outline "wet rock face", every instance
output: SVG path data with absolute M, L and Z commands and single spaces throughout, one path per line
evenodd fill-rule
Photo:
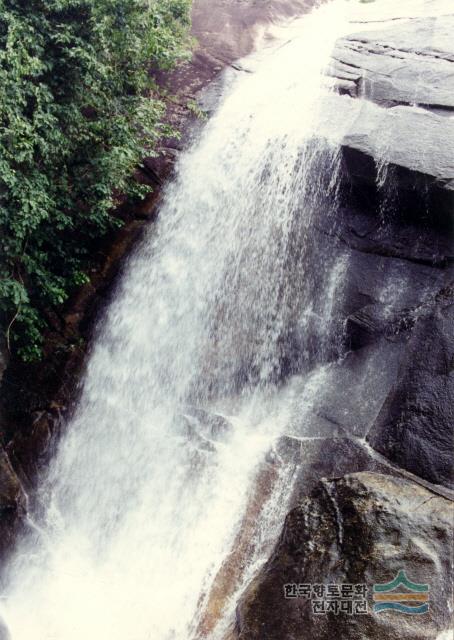
M 346 356 L 332 366 L 330 374 L 316 400 L 310 420 L 312 431 L 296 431 L 297 435 L 320 435 L 316 427 L 323 420 L 344 435 L 366 437 L 370 445 L 393 464 L 435 484 L 453 488 L 452 444 L 454 440 L 453 373 L 454 345 L 454 289 L 449 283 L 454 282 L 451 235 L 431 225 L 430 218 L 423 224 L 401 220 L 398 209 L 387 211 L 387 220 L 376 213 L 350 205 L 342 208 L 335 226 L 321 222 L 319 229 L 333 241 L 339 238 L 346 263 L 342 300 L 337 304 L 343 321 Z
M 401 192 L 407 191 L 408 205 L 413 211 L 418 204 L 413 192 L 417 188 L 427 191 L 426 200 L 443 211 L 444 219 L 450 218 L 454 201 L 454 122 L 451 116 L 454 112 L 454 50 L 452 34 L 454 26 L 454 13 L 440 17 L 411 18 L 400 21 L 384 21 L 373 30 L 355 33 L 338 41 L 327 73 L 334 79 L 334 85 L 340 95 L 333 97 L 335 106 L 333 110 L 345 132 L 343 143 L 346 166 L 352 178 L 362 184 L 375 182 L 377 175 L 375 160 L 388 162 L 395 168 Z M 434 0 L 426 10 L 436 9 L 442 0 Z
M 451 625 L 449 604 L 452 593 L 450 574 L 450 559 L 452 548 L 452 503 L 407 480 L 374 473 L 365 472 L 347 475 L 340 479 L 320 481 L 310 495 L 287 516 L 283 532 L 272 556 L 243 596 L 237 610 L 236 637 L 240 640 L 331 640 L 336 637 L 345 640 L 434 640 Z M 364 584 L 369 588 L 366 596 L 368 613 L 361 615 L 336 614 L 314 615 L 312 601 L 303 597 L 284 598 L 284 584 Z M 372 589 L 374 584 L 391 582 L 401 569 L 413 583 L 429 584 L 429 611 L 422 615 L 407 615 L 393 611 L 373 613 Z
M 450 564 L 453 544 L 452 530 L 454 473 L 452 446 L 454 439 L 454 312 L 452 218 L 454 207 L 454 128 L 454 84 L 453 15 L 391 22 L 338 41 L 328 73 L 334 78 L 339 94 L 332 97 L 334 118 L 344 127 L 342 196 L 337 220 L 319 218 L 317 230 L 346 263 L 339 317 L 343 321 L 346 355 L 331 365 L 319 394 L 303 417 L 293 425 L 292 438 L 281 439 L 276 453 L 295 464 L 297 474 L 289 513 L 276 549 L 238 603 L 235 633 L 237 640 L 430 640 L 452 637 Z M 369 587 L 367 615 L 334 614 L 314 615 L 310 599 L 284 597 L 284 584 L 364 584 Z M 402 569 L 413 583 L 429 584 L 429 612 L 419 615 L 373 611 L 372 585 L 390 582 Z M 382 176 L 378 167 L 388 165 Z
M 398 465 L 434 483 L 454 488 L 454 468 L 452 456 L 454 437 L 454 334 L 454 305 L 453 292 L 448 289 L 440 294 L 436 305 L 426 314 L 422 313 L 411 335 L 401 369 L 399 380 L 390 393 L 375 423 L 368 436 L 368 440 L 374 448 Z
M 340 117 L 346 121 L 343 143 L 343 190 L 338 219 L 334 225 L 321 221 L 320 230 L 330 238 L 340 240 L 348 258 L 343 307 L 346 346 L 353 352 L 340 364 L 344 380 L 355 379 L 351 374 L 357 361 L 363 361 L 372 381 L 365 387 L 364 376 L 356 377 L 350 396 L 359 388 L 368 392 L 349 404 L 341 398 L 327 398 L 317 413 L 336 418 L 346 433 L 364 436 L 372 447 L 397 467 L 413 473 L 426 481 L 450 488 L 454 486 L 452 447 L 454 440 L 453 374 L 454 342 L 453 328 L 454 314 L 452 219 L 454 208 L 454 119 L 454 48 L 452 36 L 454 12 L 446 10 L 444 16 L 382 21 L 371 30 L 350 35 L 337 41 L 328 73 L 334 80 L 340 95 L 332 96 Z M 375 413 L 362 411 L 362 405 L 370 404 L 369 397 L 376 398 Z M 427 3 L 427 13 L 442 6 L 443 0 Z

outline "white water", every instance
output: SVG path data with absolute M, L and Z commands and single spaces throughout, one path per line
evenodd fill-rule
M 239 74 L 197 143 L 180 160 L 176 180 L 168 187 L 158 224 L 129 262 L 114 300 L 101 325 L 90 359 L 78 408 L 66 430 L 40 494 L 47 510 L 37 533 L 26 538 L 10 569 L 11 578 L 2 613 L 15 640 L 185 640 L 196 637 L 201 605 L 220 566 L 229 555 L 244 518 L 254 481 L 266 454 L 291 419 L 295 382 L 279 389 L 275 384 L 288 370 L 294 340 L 306 360 L 322 363 L 330 348 L 336 295 L 342 284 L 343 265 L 315 245 L 311 229 L 321 209 L 330 208 L 335 216 L 337 150 L 312 141 L 320 127 L 320 106 L 324 93 L 320 74 L 337 37 L 352 29 L 346 21 L 354 3 L 336 0 L 282 31 L 283 46 L 269 49 L 248 62 L 254 72 Z M 237 575 L 237 590 L 262 560 L 263 551 L 276 535 L 286 507 L 284 486 L 292 480 L 284 473 L 261 511 L 256 548 L 244 575 Z M 220 435 L 194 407 L 225 415 L 228 422 Z M 324 379 L 322 367 L 308 382 L 308 404 Z M 223 623 L 233 613 L 230 600 Z

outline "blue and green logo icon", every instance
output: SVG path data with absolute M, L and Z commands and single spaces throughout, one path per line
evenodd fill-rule
M 396 576 L 391 582 L 382 584 L 375 584 L 373 588 L 374 612 L 379 613 L 389 610 L 411 615 L 426 614 L 429 610 L 429 584 L 417 584 L 408 579 L 404 571 L 400 570 Z

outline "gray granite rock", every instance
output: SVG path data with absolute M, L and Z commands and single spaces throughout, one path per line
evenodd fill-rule
M 344 132 L 343 145 L 375 160 L 379 163 L 388 163 L 430 177 L 437 186 L 450 191 L 454 189 L 454 81 L 454 14 L 441 17 L 430 17 L 397 21 L 386 21 L 375 30 L 356 33 L 338 41 L 327 73 L 334 78 L 334 85 L 340 95 L 333 95 L 328 110 L 333 126 Z
M 454 109 L 454 39 L 452 35 L 454 30 L 454 14 L 441 17 L 432 17 L 408 20 L 390 26 L 383 25 L 380 29 L 358 33 L 339 40 L 332 55 L 333 63 L 328 72 L 336 78 L 353 81 L 357 86 L 358 94 L 379 104 L 389 105 L 398 104 L 419 104 L 435 109 Z
M 452 597 L 451 566 L 453 508 L 450 501 L 406 480 L 381 474 L 365 472 L 351 474 L 338 479 L 322 479 L 299 506 L 289 513 L 281 536 L 272 556 L 246 591 L 238 607 L 235 636 L 239 640 L 332 640 L 436 640 L 451 624 L 450 602 Z M 368 613 L 364 615 L 334 614 L 314 615 L 311 600 L 303 598 L 284 598 L 284 584 L 365 584 L 368 589 L 366 597 Z M 421 615 L 406 615 L 393 611 L 373 613 L 372 587 L 377 583 L 389 583 L 402 569 L 414 583 L 429 584 L 429 611 Z

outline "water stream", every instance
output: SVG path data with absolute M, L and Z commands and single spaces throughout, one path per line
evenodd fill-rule
M 312 230 L 321 211 L 335 222 L 339 147 L 318 136 L 324 125 L 320 107 L 327 92 L 321 73 L 337 37 L 358 27 L 347 24 L 353 2 L 334 0 L 279 31 L 280 39 L 243 63 L 253 73 L 237 72 L 215 112 L 191 148 L 179 160 L 175 179 L 167 188 L 158 220 L 127 264 L 113 300 L 99 326 L 85 374 L 80 400 L 39 491 L 46 515 L 37 517 L 35 532 L 26 536 L 11 564 L 9 586 L 1 609 L 14 640 L 186 640 L 202 635 L 220 638 L 233 614 L 235 598 L 262 561 L 281 528 L 292 481 L 292 469 L 279 468 L 263 491 L 256 483 L 275 442 L 291 420 L 296 396 L 300 414 L 322 386 L 329 363 L 342 349 L 341 328 L 336 325 L 335 302 L 341 294 L 345 265 L 341 252 L 332 252 L 318 241 Z M 252 508 L 244 557 L 231 567 L 224 596 L 206 617 L 210 593 L 226 558 L 231 557 Z

